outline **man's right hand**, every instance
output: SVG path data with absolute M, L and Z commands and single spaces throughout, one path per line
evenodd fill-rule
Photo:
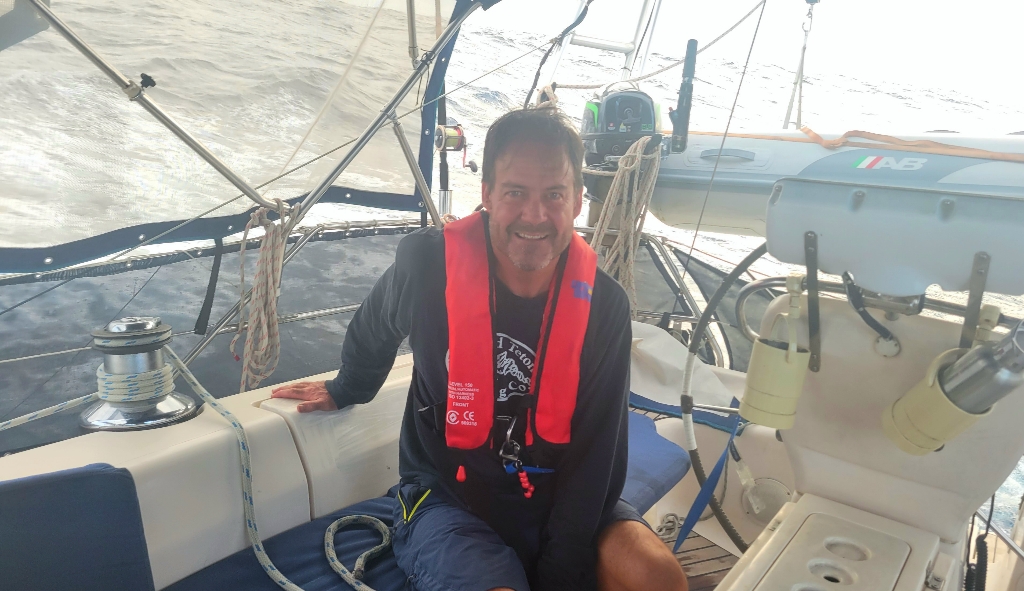
M 289 384 L 276 388 L 272 392 L 272 398 L 282 398 L 304 400 L 297 407 L 298 412 L 303 413 L 315 411 L 331 411 L 339 409 L 328 392 L 323 382 L 317 382 L 300 382 Z

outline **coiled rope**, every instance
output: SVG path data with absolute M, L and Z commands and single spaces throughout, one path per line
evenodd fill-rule
M 229 348 L 236 361 L 243 361 L 239 392 L 255 388 L 275 371 L 280 357 L 280 339 L 278 323 L 277 302 L 280 294 L 281 276 L 287 239 L 294 213 L 286 212 L 281 201 L 276 199 L 279 224 L 270 220 L 268 208 L 259 208 L 253 212 L 245 228 L 240 247 L 240 316 L 238 326 Z M 264 228 L 264 235 L 261 241 L 251 297 L 246 302 L 245 293 L 245 255 L 249 232 L 256 226 Z M 243 330 L 247 332 L 241 359 L 234 350 Z M 248 322 L 243 321 L 247 315 Z
M 125 375 L 107 373 L 102 365 L 97 370 L 98 392 L 56 405 L 46 409 L 0 423 L 1 431 L 97 400 L 106 400 L 114 402 L 139 402 L 159 398 L 173 391 L 173 382 L 176 375 L 183 377 L 194 393 L 229 423 L 233 430 L 238 443 L 242 472 L 242 489 L 243 507 L 247 534 L 258 562 L 270 578 L 283 589 L 290 591 L 303 591 L 278 570 L 265 551 L 257 526 L 254 502 L 250 447 L 243 427 L 238 419 L 206 390 L 169 346 L 165 345 L 162 350 L 168 363 L 155 370 Z M 348 516 L 332 522 L 325 535 L 325 553 L 332 568 L 353 588 L 368 591 L 375 591 L 360 581 L 365 572 L 366 564 L 387 549 L 391 540 L 390 532 L 384 523 L 370 516 Z M 383 534 L 383 542 L 358 557 L 354 571 L 349 571 L 337 557 L 334 546 L 334 536 L 338 530 L 351 524 L 369 525 Z M 132 347 L 155 343 L 168 338 L 166 332 L 131 340 L 96 339 L 96 343 L 108 347 Z
M 633 312 L 637 310 L 637 296 L 634 273 L 635 256 L 640 240 L 644 223 L 660 168 L 660 150 L 655 150 L 650 154 L 644 153 L 652 137 L 648 136 L 635 141 L 620 159 L 590 244 L 595 250 L 600 246 L 614 221 L 618 228 L 618 235 L 606 254 L 603 270 L 618 280 L 628 294 Z M 613 173 L 586 169 L 585 174 L 608 175 Z

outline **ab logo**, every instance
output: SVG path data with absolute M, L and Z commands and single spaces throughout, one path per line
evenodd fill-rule
M 928 160 L 924 158 L 903 158 L 899 160 L 893 157 L 871 156 L 866 156 L 857 160 L 853 164 L 853 168 L 874 170 L 887 168 L 894 170 L 905 171 L 920 170 Z
M 456 424 L 459 419 L 459 415 L 457 411 L 452 410 L 447 412 L 447 422 L 450 424 Z

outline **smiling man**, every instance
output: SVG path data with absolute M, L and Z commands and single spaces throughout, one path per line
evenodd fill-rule
M 290 385 L 275 390 L 274 397 L 301 398 L 300 412 L 326 411 L 371 401 L 382 385 L 406 336 L 414 354 L 414 368 L 400 439 L 400 474 L 393 546 L 398 562 L 417 591 L 574 590 L 686 591 L 686 579 L 673 555 L 630 506 L 619 499 L 626 476 L 628 391 L 631 337 L 628 299 L 618 283 L 596 267 L 596 254 L 573 230 L 582 206 L 582 142 L 572 125 L 553 108 L 508 112 L 490 127 L 485 141 L 481 211 L 440 229 L 422 229 L 401 240 L 395 262 L 379 280 L 350 323 L 342 351 L 342 367 L 334 381 Z

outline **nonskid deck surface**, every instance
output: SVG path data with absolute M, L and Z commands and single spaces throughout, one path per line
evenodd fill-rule
M 725 577 L 739 559 L 727 551 L 695 533 L 691 533 L 686 539 L 675 554 L 677 560 L 686 573 L 690 591 L 708 591 L 715 588 Z M 674 546 L 676 538 L 665 542 L 669 548 Z

